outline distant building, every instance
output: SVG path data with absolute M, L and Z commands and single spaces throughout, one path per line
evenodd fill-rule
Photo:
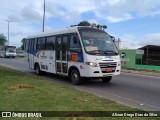
M 116 47 L 119 49 L 122 49 L 121 42 L 122 42 L 119 37 L 117 40 L 115 40 Z
M 138 65 L 136 64 L 141 65 L 143 64 L 143 57 L 144 51 L 143 50 L 133 49 L 122 49 L 118 51 L 120 52 L 119 53 L 121 58 L 122 66 L 129 67 L 135 67 L 135 65 Z
M 160 46 L 152 45 L 147 45 L 138 49 L 120 49 L 119 52 L 121 59 L 122 67 L 129 67 L 134 68 L 145 69 L 160 70 Z
M 147 45 L 138 49 L 143 50 L 144 50 L 143 64 L 148 65 L 155 65 L 160 66 L 160 46 L 152 45 Z

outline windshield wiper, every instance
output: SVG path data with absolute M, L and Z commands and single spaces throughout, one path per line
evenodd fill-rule
M 115 51 L 111 50 L 105 50 L 102 52 L 107 53 L 113 53 L 117 55 L 119 54 Z
M 90 52 L 104 52 L 101 50 L 93 50 L 91 51 L 87 51 Z
M 91 50 L 93 51 L 89 51 L 87 52 L 94 53 L 98 53 L 111 54 L 112 53 L 113 55 L 113 53 L 117 55 L 118 55 L 118 53 L 112 50 Z

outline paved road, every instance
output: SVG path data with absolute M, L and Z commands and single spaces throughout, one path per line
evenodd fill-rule
M 96 95 L 102 97 L 116 101 L 119 103 L 125 104 L 131 106 L 145 110 L 150 111 L 160 111 L 160 77 L 151 76 L 134 74 L 128 73 L 121 73 L 121 75 L 113 77 L 113 78 L 111 82 L 112 83 L 104 84 L 99 80 L 91 81 L 89 81 L 80 86 L 76 86 L 72 85 L 69 81 L 65 80 L 67 78 L 61 77 L 53 77 L 53 75 L 52 74 L 48 74 L 44 76 L 45 78 L 53 80 L 71 87 L 74 87 L 79 90 L 88 92 Z M 17 70 L 33 74 L 35 74 L 36 73 L 32 70 L 28 69 L 25 64 L 24 60 L 20 59 L 8 59 L 0 58 L 0 65 L 6 66 Z

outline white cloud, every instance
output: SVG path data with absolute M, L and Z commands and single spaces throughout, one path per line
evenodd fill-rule
M 63 21 L 68 23 L 77 22 L 77 23 L 83 20 L 82 15 L 83 14 L 87 12 L 91 12 L 97 16 L 93 19 L 89 19 L 90 22 L 99 23 L 99 20 L 107 20 L 107 22 L 120 22 L 136 18 L 136 17 L 151 16 L 160 15 L 160 1 L 158 0 L 147 0 L 143 1 L 139 0 L 82 0 L 78 1 L 74 0 L 46 0 L 46 23 L 50 18 L 55 17 L 62 19 Z M 0 26 L 0 32 L 5 34 L 7 37 L 7 24 L 4 20 L 8 19 L 12 21 L 14 21 L 10 23 L 10 30 L 11 34 L 10 35 L 10 39 L 13 39 L 13 43 L 11 40 L 11 44 L 17 43 L 15 44 L 19 47 L 21 43 L 19 41 L 28 34 L 34 32 L 41 31 L 42 24 L 43 8 L 43 0 L 1 0 L 0 3 L 0 19 L 3 19 L 0 23 L 2 23 Z M 123 36 L 124 40 L 128 40 L 124 43 L 132 47 L 132 46 L 136 46 L 140 45 L 137 43 L 132 44 L 134 39 L 132 38 Z M 45 29 L 49 30 L 53 29 L 45 25 Z
M 153 33 L 151 34 L 145 35 L 143 40 L 140 42 L 138 43 L 143 46 L 148 45 L 159 45 L 160 47 L 160 33 Z
M 141 45 L 139 45 L 139 41 L 132 35 L 128 34 L 126 34 L 120 37 L 122 46 L 122 49 L 135 49 L 141 47 Z
M 96 8 L 95 12 L 96 16 L 108 20 L 108 22 L 119 22 L 124 21 L 135 18 L 135 17 L 152 16 L 156 15 L 160 15 L 160 1 L 156 0 L 147 0 L 143 1 L 139 0 L 111 0 L 113 1 L 107 0 L 105 1 L 101 0 L 97 0 L 95 4 L 97 4 L 97 10 Z M 98 4 L 96 3 L 100 3 Z
M 46 3 L 46 11 L 47 17 L 60 17 L 65 20 L 70 20 L 72 21 L 81 18 L 81 14 L 89 11 L 93 11 L 97 17 L 108 20 L 108 22 L 118 22 L 127 20 L 132 19 L 137 16 L 151 16 L 160 14 L 160 1 L 156 0 L 147 0 L 143 1 L 137 0 L 83 0 L 79 1 L 71 0 L 65 1 L 67 0 L 61 0 L 57 1 L 47 0 Z M 30 17 L 31 20 L 36 19 L 42 16 L 43 12 L 43 0 L 33 0 L 35 1 L 29 0 L 23 0 L 23 2 L 19 0 L 9 1 L 11 0 L 4 0 L 6 1 L 1 1 L 0 7 L 1 9 L 0 14 L 1 12 L 1 17 L 6 18 L 6 14 L 8 17 L 12 16 L 11 19 L 12 18 L 18 18 L 22 17 L 21 15 L 26 18 L 29 16 L 29 12 L 31 14 Z M 19 14 L 19 16 L 13 16 L 15 13 Z M 13 7 L 10 6 L 12 5 Z
M 29 4 L 28 6 L 25 6 L 22 10 L 21 12 L 22 20 L 29 22 L 27 21 L 32 22 L 38 21 L 36 22 L 38 22 L 42 20 L 42 16 L 40 12 L 32 8 L 30 8 Z M 29 7 L 30 9 L 28 9 Z
M 122 42 L 122 48 L 125 49 L 125 48 L 130 49 L 135 49 L 148 45 L 159 45 L 160 47 L 160 33 L 151 33 L 153 34 L 148 34 L 141 36 L 140 35 L 137 39 L 134 35 L 128 34 L 126 34 L 120 37 Z
M 48 1 L 46 5 L 47 6 L 46 10 L 48 14 L 48 16 L 53 17 L 57 17 L 62 19 L 68 22 L 69 21 L 73 22 L 74 21 L 80 21 L 81 19 L 81 14 L 92 10 L 95 10 L 95 7 L 92 1 L 90 0 L 83 0 L 79 1 L 71 0 L 67 1 L 65 0 L 61 0 L 59 1 Z
M 99 24 L 99 22 L 97 20 L 93 19 L 89 19 L 88 22 L 91 23 Z
M 134 17 L 129 14 L 125 14 L 121 17 L 115 17 L 109 16 L 105 18 L 110 22 L 115 23 L 116 22 L 120 22 L 128 20 L 133 19 L 133 18 Z

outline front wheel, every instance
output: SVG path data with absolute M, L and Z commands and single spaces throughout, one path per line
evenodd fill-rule
M 42 73 L 42 70 L 41 72 L 39 64 L 36 64 L 35 71 L 36 69 L 36 74 L 39 75 L 43 74 Z
M 109 83 L 111 81 L 112 77 L 113 76 L 110 76 L 102 78 L 102 81 L 105 83 Z
M 71 72 L 70 76 L 71 80 L 74 85 L 77 85 L 81 84 L 82 81 L 80 75 L 79 71 L 77 69 L 73 69 Z

